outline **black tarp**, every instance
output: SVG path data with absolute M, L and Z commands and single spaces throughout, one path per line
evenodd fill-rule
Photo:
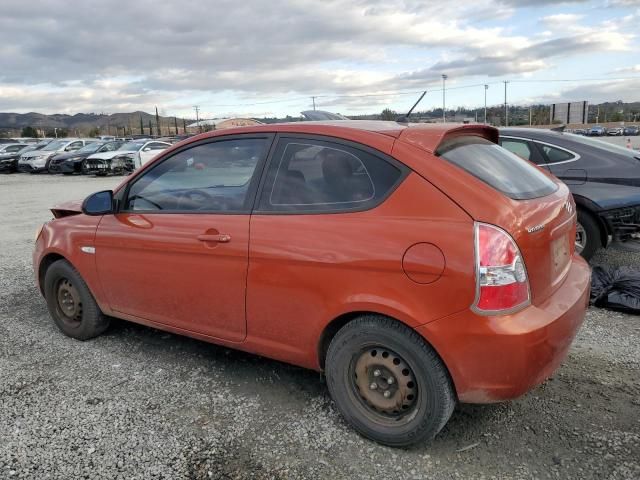
M 628 267 L 612 268 L 608 267 L 595 266 L 592 270 L 592 278 L 590 304 L 599 307 L 622 311 L 629 313 L 640 314 L 640 270 L 635 269 Z

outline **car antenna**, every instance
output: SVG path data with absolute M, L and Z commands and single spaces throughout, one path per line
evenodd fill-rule
M 428 92 L 425 90 L 421 95 L 419 98 L 411 108 L 407 114 L 403 116 L 398 117 L 395 122 L 402 123 L 407 123 L 409 122 L 409 118 L 411 114 L 415 108 L 420 102 L 426 94 Z

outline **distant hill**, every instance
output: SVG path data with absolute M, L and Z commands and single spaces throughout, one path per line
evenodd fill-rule
M 143 122 L 145 133 L 148 133 L 149 121 L 156 131 L 156 115 L 139 111 L 128 113 L 103 114 L 91 113 L 80 113 L 73 115 L 58 114 L 48 115 L 32 112 L 23 114 L 13 113 L 0 113 L 0 137 L 19 136 L 24 127 L 33 127 L 43 134 L 47 134 L 55 129 L 69 135 L 77 135 L 81 136 L 88 135 L 97 128 L 101 135 L 109 135 L 136 134 L 140 133 L 140 117 Z M 176 130 L 174 117 L 167 117 L 159 116 L 162 133 L 172 133 Z M 179 131 L 182 132 L 183 126 L 183 118 L 177 118 Z M 193 123 L 194 119 L 185 119 L 186 124 Z

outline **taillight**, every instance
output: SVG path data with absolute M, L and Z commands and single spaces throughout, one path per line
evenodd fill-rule
M 523 259 L 515 242 L 507 232 L 495 226 L 482 223 L 475 223 L 475 252 L 477 291 L 474 309 L 480 313 L 491 314 L 500 314 L 509 313 L 526 306 L 530 303 L 530 292 L 528 278 Z

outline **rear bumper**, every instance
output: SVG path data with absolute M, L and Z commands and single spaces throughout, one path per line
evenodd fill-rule
M 422 326 L 416 329 L 433 345 L 449 369 L 460 401 L 470 403 L 489 403 L 512 399 L 522 395 L 551 376 L 565 358 L 571 343 L 582 323 L 588 305 L 590 289 L 590 268 L 582 258 L 576 255 L 566 278 L 562 285 L 553 295 L 540 305 L 532 305 L 515 314 L 502 316 L 480 316 L 468 310 Z

